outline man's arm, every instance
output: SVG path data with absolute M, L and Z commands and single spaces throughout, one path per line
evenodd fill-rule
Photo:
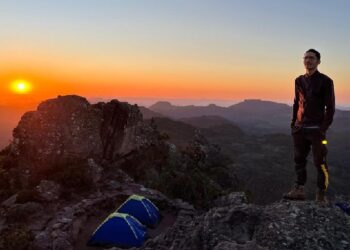
M 293 110 L 291 122 L 291 126 L 292 128 L 295 124 L 297 118 L 297 114 L 299 106 L 299 98 L 297 84 L 297 79 L 295 79 L 295 92 L 294 97 Z
M 331 124 L 333 120 L 333 118 L 335 111 L 335 102 L 334 85 L 332 80 L 328 81 L 325 87 L 324 99 L 324 103 L 326 107 L 325 116 L 324 114 L 324 119 L 320 127 L 321 132 L 326 133 L 327 130 Z

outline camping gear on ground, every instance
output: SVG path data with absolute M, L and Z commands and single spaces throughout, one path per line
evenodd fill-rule
M 130 214 L 143 224 L 150 227 L 155 227 L 158 223 L 160 221 L 161 217 L 159 210 L 150 200 L 142 196 L 136 195 L 131 195 L 117 210 L 117 212 L 122 213 Z
M 92 235 L 88 243 L 89 246 L 102 246 L 131 247 L 138 247 L 142 246 L 145 240 L 147 235 L 146 231 L 146 227 L 140 223 L 137 219 L 132 216 L 128 214 L 119 213 L 115 212 L 108 216 L 106 220 L 102 222 Z
M 350 215 L 350 204 L 348 204 L 343 202 L 340 202 L 336 203 L 336 207 L 337 206 L 340 208 L 349 215 Z

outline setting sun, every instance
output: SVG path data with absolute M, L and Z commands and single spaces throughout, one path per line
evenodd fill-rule
M 31 83 L 25 80 L 21 80 L 23 79 L 19 80 L 16 80 L 12 82 L 11 86 L 11 90 L 16 93 L 21 94 L 25 94 L 30 92 L 32 88 Z

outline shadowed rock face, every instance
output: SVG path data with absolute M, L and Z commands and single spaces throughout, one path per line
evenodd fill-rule
M 189 211 L 179 213 L 176 222 L 165 232 L 157 237 L 146 242 L 142 249 L 148 250 L 153 249 L 224 250 L 249 250 L 256 249 L 260 250 L 267 249 L 275 250 L 284 249 L 350 249 L 350 221 L 347 215 L 336 206 L 323 206 L 311 201 L 281 201 L 265 206 L 260 206 L 247 203 L 243 193 L 232 193 L 225 197 L 221 197 L 219 201 L 215 203 L 213 208 L 206 212 L 197 216 Z
M 105 103 L 102 102 L 92 105 L 84 98 L 76 95 L 61 96 L 42 102 L 38 107 L 36 111 L 26 112 L 22 117 L 18 125 L 13 131 L 13 142 L 10 146 L 10 160 L 6 166 L 10 168 L 14 167 L 30 172 L 46 172 L 51 170 L 57 164 L 72 158 L 78 158 L 83 159 L 92 158 L 99 161 L 104 159 L 110 161 L 116 160 L 118 158 L 142 147 L 146 147 L 152 143 L 156 143 L 157 138 L 153 129 L 144 125 L 142 115 L 137 106 L 115 100 Z
M 127 154 L 137 148 L 150 145 L 152 143 L 156 143 L 155 133 L 151 127 L 144 126 L 143 122 L 142 114 L 137 106 L 133 106 L 125 102 L 118 102 L 117 100 L 113 100 L 108 103 L 99 103 L 92 106 L 102 112 L 102 122 L 100 125 L 100 137 L 102 141 L 103 153 L 103 159 L 113 160 L 118 156 Z
M 42 170 L 49 169 L 58 161 L 62 159 L 77 156 L 81 156 L 85 158 L 91 155 L 102 155 L 102 141 L 99 134 L 102 117 L 101 111 L 92 107 L 85 98 L 74 96 L 65 96 L 43 102 L 38 106 L 37 111 L 26 112 L 22 117 L 18 125 L 13 132 L 13 142 L 11 145 L 11 154 L 17 158 L 18 167 L 29 169 Z

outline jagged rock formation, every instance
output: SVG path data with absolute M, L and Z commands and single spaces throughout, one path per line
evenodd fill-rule
M 105 103 L 101 102 L 91 105 L 85 98 L 74 95 L 68 95 L 44 101 L 38 106 L 37 110 L 25 113 L 13 133 L 13 142 L 2 152 L 1 169 L 0 180 L 4 181 L 3 188 L 0 183 L 0 199 L 2 189 L 7 189 L 6 193 L 15 193 L 24 189 L 25 196 L 34 196 L 41 184 L 42 180 L 53 181 L 64 186 L 60 193 L 72 193 L 67 188 L 86 189 L 97 184 L 102 175 L 111 176 L 116 169 L 122 169 L 135 180 L 162 191 L 175 197 L 199 201 L 196 205 L 208 204 L 210 199 L 220 193 L 224 189 L 237 187 L 237 181 L 230 169 L 226 168 L 227 163 L 220 153 L 220 148 L 210 144 L 199 132 L 182 151 L 167 141 L 167 136 L 160 133 L 154 123 L 143 121 L 142 114 L 137 106 L 115 100 Z M 179 186 L 184 181 L 186 185 Z
M 220 155 L 220 148 L 210 145 L 199 133 L 188 145 L 185 151 L 180 151 L 173 145 L 166 141 L 167 136 L 161 135 L 154 124 L 144 122 L 142 115 L 137 106 L 115 100 L 105 103 L 89 104 L 84 97 L 69 95 L 41 102 L 36 111 L 26 112 L 13 132 L 13 141 L 0 155 L 0 249 L 26 249 L 30 247 L 37 249 L 84 249 L 87 238 L 104 218 L 113 211 L 130 195 L 134 193 L 144 195 L 159 203 L 160 207 L 175 214 L 184 207 L 194 211 L 194 207 L 179 200 L 171 200 L 157 190 L 161 191 L 173 198 L 182 198 L 192 201 L 198 206 L 207 206 L 212 198 L 218 195 L 224 190 L 232 187 L 234 175 L 226 172 L 225 164 Z M 89 224 L 94 219 L 88 231 L 84 226 L 85 223 Z M 143 183 L 154 190 L 147 188 L 134 182 Z M 224 176 L 228 181 L 220 183 Z
M 107 182 L 102 190 L 93 191 L 84 196 L 75 196 L 75 198 L 70 200 L 60 200 L 60 202 L 42 202 L 34 201 L 21 203 L 16 196 L 9 199 L 1 204 L 0 209 L 1 218 L 0 221 L 0 250 L 31 249 L 37 250 L 58 249 L 87 249 L 86 244 L 90 236 L 99 224 L 134 192 L 152 199 L 162 210 L 175 215 L 179 211 L 184 207 L 183 202 L 169 200 L 168 198 L 156 190 L 149 189 L 132 182 L 125 173 L 119 172 L 119 175 L 123 177 L 121 182 Z
M 105 103 L 99 103 L 92 105 L 83 97 L 72 95 L 67 95 L 45 101 L 40 104 L 36 111 L 26 112 L 13 132 L 13 143 L 10 144 L 8 156 L 4 164 L 6 168 L 20 170 L 21 182 L 23 184 L 32 181 L 23 179 L 34 177 L 39 178 L 53 170 L 59 165 L 65 164 L 73 159 L 93 159 L 97 162 L 105 161 L 112 162 L 139 149 L 159 144 L 157 133 L 153 128 L 143 123 L 142 115 L 137 106 L 115 100 Z

